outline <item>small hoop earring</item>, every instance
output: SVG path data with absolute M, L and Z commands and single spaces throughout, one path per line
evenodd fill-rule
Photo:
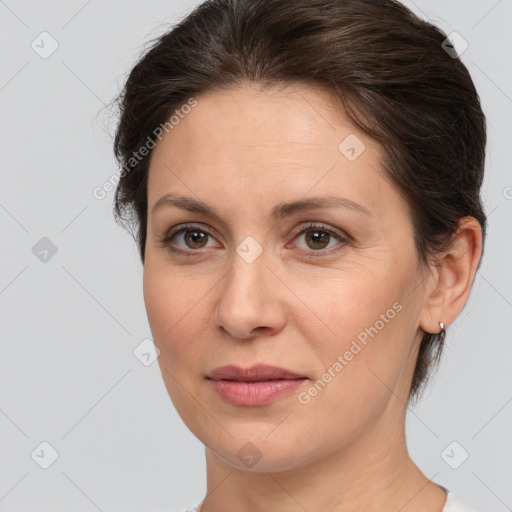
M 446 332 L 445 325 L 443 322 L 439 322 L 441 330 L 439 334 L 441 334 L 442 337 L 444 337 Z

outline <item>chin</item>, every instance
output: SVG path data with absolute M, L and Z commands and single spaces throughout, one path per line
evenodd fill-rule
M 292 436 L 283 431 L 283 437 L 268 433 L 272 430 L 266 422 L 264 428 L 258 429 L 251 427 L 251 436 L 247 437 L 247 424 L 242 427 L 244 434 L 237 436 L 233 429 L 227 427 L 233 437 L 227 435 L 223 437 L 221 443 L 218 436 L 202 440 L 203 444 L 226 463 L 241 470 L 253 472 L 281 472 L 295 469 L 313 461 L 314 457 L 311 452 L 301 453 L 296 450 L 300 447 L 303 449 L 312 448 L 306 444 L 294 441 Z

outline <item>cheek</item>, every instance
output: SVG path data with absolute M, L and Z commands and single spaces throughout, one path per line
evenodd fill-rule
M 312 306 L 329 330 L 331 336 L 339 340 L 349 340 L 356 336 L 375 324 L 380 319 L 380 315 L 393 308 L 393 304 L 400 300 L 400 293 L 395 283 L 389 283 L 375 275 L 361 275 L 341 280 L 333 280 L 327 288 L 324 287 L 323 292 L 314 299 L 313 289 L 309 295 Z M 396 316 L 392 310 L 388 316 Z
M 201 310 L 201 297 L 207 292 L 197 283 L 193 284 L 180 277 L 176 272 L 171 273 L 168 267 L 151 263 L 147 258 L 144 270 L 143 289 L 146 311 L 154 343 L 160 351 L 158 362 L 167 391 L 176 409 L 194 433 L 194 425 L 198 418 L 207 419 L 202 417 L 205 411 L 190 399 L 190 393 L 196 394 L 195 388 L 197 384 L 192 377 L 197 374 L 195 366 L 201 363 L 201 358 L 197 320 Z M 184 293 L 189 289 L 191 293 Z
M 211 339 L 211 334 L 205 333 L 211 326 L 212 305 L 210 298 L 217 280 L 198 272 L 197 277 L 191 277 L 190 271 L 181 273 L 179 268 L 173 268 L 164 262 L 154 261 L 147 261 L 144 271 L 143 288 L 147 316 L 154 342 L 160 351 L 158 360 L 161 367 L 183 382 L 188 382 L 193 376 L 204 371 L 204 347 L 201 340 Z M 169 380 L 169 376 L 164 375 L 165 380 Z
M 149 322 L 155 342 L 161 343 L 165 334 L 174 324 L 177 320 L 176 313 L 176 295 L 172 292 L 175 287 L 173 280 L 155 268 L 146 260 L 144 272 L 143 285 L 144 301 Z
M 394 390 L 400 380 L 407 357 L 406 343 L 401 335 L 400 314 L 393 309 L 388 324 L 379 318 L 389 309 L 385 300 L 384 305 L 370 302 L 363 308 L 349 307 L 343 308 L 342 304 L 336 309 L 329 312 L 332 327 L 336 332 L 336 336 L 325 337 L 313 334 L 309 341 L 312 345 L 310 361 L 317 363 L 313 366 L 317 370 L 310 385 L 298 399 L 296 420 L 309 424 L 312 418 L 330 418 L 329 425 L 323 422 L 315 427 L 321 431 L 325 439 L 337 439 L 346 441 L 375 421 L 383 412 L 393 395 L 390 390 Z
M 343 377 L 335 379 L 340 387 L 359 388 L 359 392 L 369 392 L 380 376 L 384 382 L 392 384 L 396 381 L 407 358 L 410 346 L 408 329 L 404 317 L 408 316 L 406 305 L 406 294 L 405 279 L 400 282 L 401 276 L 386 277 L 385 272 L 379 280 L 374 275 L 364 278 L 334 282 L 321 296 L 310 296 L 310 300 L 322 321 L 321 331 L 314 331 L 304 316 L 299 329 L 308 336 L 314 353 L 318 355 L 320 366 Z
M 159 347 L 161 354 L 164 358 L 177 355 L 174 351 L 179 351 L 181 347 L 186 348 L 188 341 L 193 340 L 194 336 L 192 331 L 188 332 L 194 324 L 190 322 L 190 315 L 197 313 L 196 308 L 200 307 L 200 301 L 201 291 L 197 289 L 197 284 L 184 282 L 174 270 L 147 262 L 145 266 L 143 283 L 144 299 L 148 319 L 155 344 Z M 173 343 L 178 337 L 182 343 Z

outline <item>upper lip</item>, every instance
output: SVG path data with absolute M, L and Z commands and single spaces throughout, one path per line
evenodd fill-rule
M 207 378 L 214 380 L 256 381 L 288 379 L 288 380 L 301 378 L 305 378 L 304 376 L 283 368 L 262 364 L 257 364 L 247 368 L 243 368 L 233 365 L 228 365 L 216 368 L 207 375 Z

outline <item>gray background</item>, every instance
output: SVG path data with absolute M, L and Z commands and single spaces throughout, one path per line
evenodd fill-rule
M 142 340 L 151 336 L 142 297 L 142 269 L 133 240 L 114 222 L 111 212 L 113 193 L 98 201 L 91 193 L 117 171 L 111 148 L 114 121 L 103 108 L 116 94 L 147 40 L 159 35 L 197 3 L 189 0 L 102 1 L 46 1 L 0 0 L 0 231 L 0 342 L 0 511 L 182 511 L 201 500 L 206 490 L 203 446 L 184 426 L 167 394 L 156 362 L 146 367 L 132 353 Z M 512 97 L 512 0 L 486 1 L 407 0 L 405 4 L 449 33 L 457 30 L 470 45 L 462 57 L 474 80 L 488 118 L 488 160 L 483 194 L 490 225 L 484 259 L 467 306 L 449 332 L 441 369 L 418 406 L 409 411 L 407 423 L 408 445 L 413 458 L 428 477 L 460 494 L 480 512 L 512 510 L 511 463 L 512 384 L 510 374 L 512 315 L 512 290 L 510 221 L 512 217 L 511 131 Z M 30 45 L 46 30 L 60 45 L 53 54 L 44 60 Z M 58 248 L 42 262 L 32 249 L 45 236 Z M 47 441 L 58 453 L 58 459 L 45 470 L 40 467 L 52 454 L 40 442 Z M 470 457 L 456 469 L 449 466 L 462 460 L 464 449 Z

